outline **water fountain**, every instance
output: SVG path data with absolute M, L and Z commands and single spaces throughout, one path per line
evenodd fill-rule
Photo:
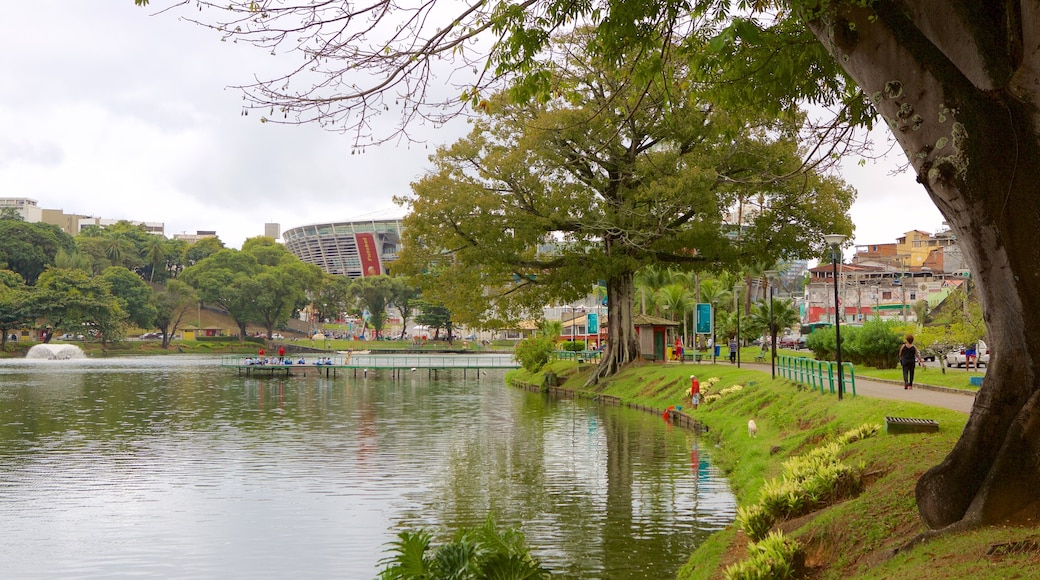
M 31 347 L 26 355 L 26 359 L 57 360 L 65 360 L 86 358 L 83 351 L 79 346 L 68 344 L 38 344 Z

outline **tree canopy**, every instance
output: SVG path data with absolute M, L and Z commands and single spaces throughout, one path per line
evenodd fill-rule
M 605 280 L 608 300 L 608 347 L 599 375 L 606 376 L 638 355 L 632 314 L 634 273 L 645 265 L 674 264 L 682 268 L 717 269 L 766 256 L 776 259 L 814 256 L 824 232 L 852 230 L 847 215 L 854 193 L 836 179 L 803 171 L 796 138 L 798 114 L 780 119 L 730 114 L 699 94 L 685 64 L 669 62 L 670 68 L 640 84 L 632 82 L 633 69 L 619 67 L 596 56 L 601 50 L 588 34 L 575 34 L 560 43 L 559 52 L 568 55 L 553 68 L 552 87 L 557 97 L 545 102 L 514 103 L 502 97 L 494 99 L 469 136 L 433 155 L 434 171 L 413 185 L 414 195 L 401 200 L 412 210 L 404 221 L 404 248 L 396 270 L 409 273 L 436 272 L 422 282 L 424 293 L 469 318 L 518 317 L 547 303 L 587 296 L 599 280 Z
M 59 251 L 70 253 L 76 249 L 74 240 L 55 225 L 41 223 L 30 223 L 19 220 L 0 219 L 0 267 L 16 272 L 22 276 L 26 284 L 33 285 L 48 266 L 52 266 Z

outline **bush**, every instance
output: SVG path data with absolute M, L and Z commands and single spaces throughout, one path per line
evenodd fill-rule
M 725 569 L 724 574 L 725 580 L 776 580 L 800 577 L 804 573 L 805 559 L 805 551 L 797 541 L 786 537 L 780 531 L 770 534 L 764 539 L 749 546 L 750 557 Z
M 539 335 L 526 338 L 520 341 L 516 346 L 514 350 L 514 356 L 526 371 L 534 373 L 539 371 L 550 359 L 554 350 L 555 346 L 552 339 L 543 335 Z
M 576 352 L 580 352 L 586 350 L 586 344 L 582 341 L 565 341 L 560 345 L 560 349 L 565 351 Z
M 898 363 L 898 350 L 904 340 L 895 321 L 883 321 L 876 316 L 857 331 L 852 341 L 842 341 L 844 355 L 846 344 L 850 352 L 850 360 L 858 364 L 863 364 L 881 369 L 888 368 L 895 368 Z
M 860 327 L 841 326 L 842 350 L 842 361 L 866 365 L 878 368 L 894 368 L 897 363 L 898 349 L 903 340 L 899 325 L 893 321 L 883 321 L 877 316 Z M 813 351 L 816 360 L 832 361 L 836 359 L 836 331 L 834 327 L 818 329 L 807 337 L 806 346 Z
M 452 541 L 431 551 L 432 534 L 424 530 L 413 532 L 400 532 L 398 540 L 390 544 L 391 555 L 379 562 L 385 567 L 378 577 L 382 580 L 425 580 L 435 578 L 494 578 L 541 579 L 550 577 L 548 572 L 531 556 L 522 533 L 515 529 L 498 530 L 491 517 L 479 528 L 459 530 Z

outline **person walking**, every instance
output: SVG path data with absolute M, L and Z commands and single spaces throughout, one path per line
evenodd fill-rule
M 914 336 L 911 334 L 907 334 L 904 344 L 900 347 L 898 356 L 902 369 L 904 381 L 904 390 L 912 389 L 914 380 L 915 366 L 918 362 L 923 366 L 925 362 L 914 344 Z
M 729 342 L 729 357 L 731 363 L 735 363 L 737 358 L 737 354 L 738 342 L 736 338 L 732 338 Z

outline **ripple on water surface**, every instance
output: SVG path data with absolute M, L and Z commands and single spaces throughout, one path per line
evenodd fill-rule
M 6 577 L 213 576 L 373 578 L 387 544 L 399 531 L 424 526 L 441 536 L 460 526 L 479 525 L 490 512 L 501 523 L 520 526 L 537 556 L 561 576 L 620 579 L 671 576 L 703 536 L 733 520 L 734 500 L 690 433 L 670 428 L 655 416 L 572 401 L 553 401 L 503 386 L 503 374 L 495 370 L 478 379 L 453 372 L 434 378 L 417 373 L 397 381 L 372 371 L 367 378 L 246 378 L 219 368 L 216 359 L 195 357 L 142 357 L 122 359 L 0 362 L 0 533 L 6 542 L 0 565 Z

